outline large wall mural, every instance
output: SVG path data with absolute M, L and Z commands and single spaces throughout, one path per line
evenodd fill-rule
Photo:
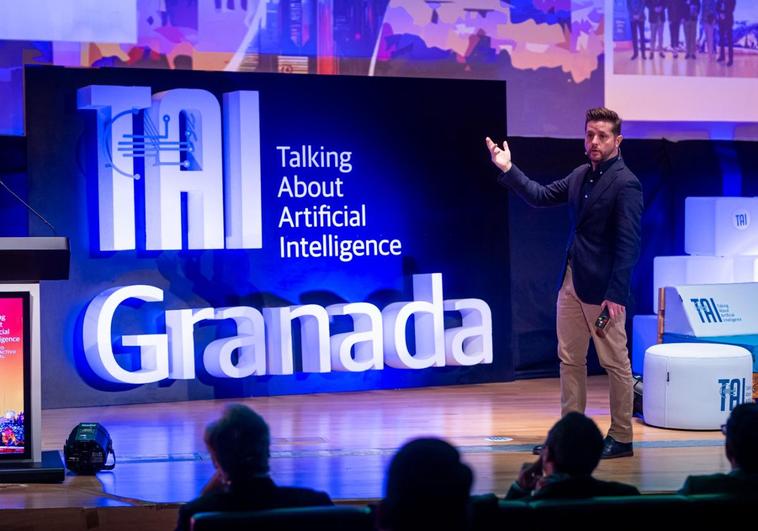
M 480 1 L 364 0 L 113 0 L 113 16 L 108 19 L 96 2 L 77 0 L 68 3 L 71 10 L 78 10 L 75 27 L 62 27 L 57 19 L 44 15 L 61 7 L 51 0 L 33 0 L 26 20 L 15 17 L 0 23 L 0 40 L 0 55 L 0 93 L 6 112 L 0 114 L 0 134 L 23 134 L 22 65 L 51 64 L 73 67 L 124 67 L 359 75 L 444 77 L 507 80 L 514 84 L 508 104 L 513 134 L 575 136 L 575 108 L 598 104 L 602 98 L 603 18 L 602 0 L 486 0 Z M 45 41 L 35 40 L 46 33 L 62 40 Z M 36 16 L 33 30 L 25 21 Z
M 111 0 L 106 4 L 92 0 L 68 0 L 64 7 L 57 0 L 28 0 L 22 9 L 5 14 L 0 26 L 0 134 L 19 135 L 24 134 L 22 66 L 48 64 L 72 67 L 128 67 L 251 72 L 267 72 L 508 80 L 510 86 L 508 108 L 511 134 L 527 136 L 576 137 L 581 129 L 580 111 L 603 103 L 619 106 L 630 119 L 644 122 L 676 121 L 669 129 L 687 131 L 686 121 L 742 122 L 740 138 L 753 139 L 743 124 L 754 120 L 750 117 L 664 116 L 649 112 L 632 96 L 648 92 L 646 77 L 685 77 L 682 82 L 694 90 L 704 77 L 738 78 L 751 84 L 758 80 L 758 12 L 755 2 L 736 0 L 732 24 L 734 66 L 727 68 L 706 58 L 708 43 L 717 48 L 722 30 L 717 22 L 710 42 L 706 11 L 715 1 L 702 2 L 695 31 L 699 61 L 685 59 L 685 23 L 681 23 L 681 59 L 673 60 L 668 13 L 670 1 L 582 0 L 288 0 Z M 662 41 L 656 44 L 668 57 L 633 62 L 632 9 L 642 9 L 641 39 L 650 47 L 653 37 L 652 11 L 656 3 L 665 5 Z M 660 87 L 661 80 L 653 80 L 655 91 L 668 90 L 676 102 L 683 86 Z M 744 102 L 744 93 L 739 93 L 729 101 Z M 634 128 L 635 135 L 647 136 L 643 129 Z

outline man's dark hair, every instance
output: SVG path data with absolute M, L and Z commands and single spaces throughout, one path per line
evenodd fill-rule
M 598 464 L 603 450 L 603 437 L 596 424 L 589 417 L 577 412 L 571 412 L 566 415 L 553 426 L 549 432 L 545 443 L 549 454 L 548 458 L 553 462 L 556 472 L 577 476 L 591 475 Z
M 267 474 L 269 470 L 269 456 L 270 436 L 268 426 L 262 417 L 246 406 L 239 404 L 234 404 L 226 407 L 221 418 L 209 424 L 206 429 L 204 438 L 207 446 L 213 452 L 217 463 L 232 485 L 250 478 Z
M 739 469 L 749 473 L 758 473 L 758 403 L 744 403 L 735 407 L 728 419 L 726 425 L 726 454 L 733 459 Z
M 614 111 L 604 107 L 597 108 L 593 108 L 586 111 L 585 128 L 586 129 L 586 124 L 592 121 L 601 121 L 610 122 L 612 125 L 612 133 L 616 136 L 621 135 L 621 129 L 622 121 L 618 114 Z
M 396 453 L 391 462 L 386 476 L 385 494 L 380 515 L 382 527 L 396 531 L 416 529 L 459 530 L 467 528 L 469 495 L 473 480 L 471 469 L 460 460 L 460 455 L 456 448 L 443 440 L 432 438 L 415 439 L 406 444 Z

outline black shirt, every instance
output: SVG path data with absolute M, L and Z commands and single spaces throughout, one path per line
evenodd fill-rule
M 590 166 L 586 174 L 585 174 L 581 190 L 579 211 L 581 211 L 586 201 L 591 194 L 595 186 L 600 179 L 613 164 L 619 159 L 619 155 L 618 155 L 600 164 L 594 171 L 591 165 Z
M 579 214 L 582 210 L 585 203 L 590 196 L 594 187 L 611 166 L 619 159 L 620 155 L 618 155 L 600 164 L 595 170 L 592 169 L 592 165 L 590 165 L 585 175 L 582 183 L 579 204 Z M 567 259 L 570 264 L 573 257 L 573 237 L 568 247 L 567 254 Z

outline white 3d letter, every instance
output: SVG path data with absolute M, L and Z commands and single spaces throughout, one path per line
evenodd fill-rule
M 490 307 L 483 300 L 477 299 L 454 299 L 445 301 L 444 305 L 445 311 L 457 311 L 461 313 L 462 319 L 462 326 L 445 330 L 446 354 L 447 365 L 458 366 L 469 366 L 484 363 L 492 363 L 493 359 L 492 332 L 492 320 Z
M 325 308 L 313 304 L 308 305 L 272 308 L 264 308 L 263 313 L 268 330 L 267 339 L 268 366 L 270 374 L 293 374 L 292 319 L 301 318 L 301 339 L 302 367 L 304 372 L 329 372 L 331 368 L 330 363 L 329 334 L 329 318 Z
M 77 104 L 79 109 L 93 109 L 97 111 L 97 174 L 99 249 L 103 251 L 130 250 L 135 249 L 135 240 L 134 159 L 129 154 L 133 141 L 133 117 L 139 110 L 151 107 L 150 87 L 128 86 L 110 86 L 92 85 L 77 90 Z
M 331 337 L 331 362 L 334 369 L 341 371 L 360 372 L 372 369 L 382 370 L 384 365 L 383 358 L 382 314 L 377 307 L 368 303 L 351 303 L 327 306 L 326 310 L 330 316 L 351 315 L 354 326 L 354 332 L 337 334 Z M 351 350 L 355 347 L 355 357 L 353 357 Z
M 199 309 L 166 310 L 166 327 L 170 348 L 169 377 L 173 379 L 194 379 L 196 374 L 194 355 L 194 324 L 203 320 L 214 319 L 214 308 L 202 308 Z
M 414 301 L 394 303 L 387 306 L 382 312 L 384 320 L 384 340 L 387 365 L 397 368 L 422 369 L 434 366 L 445 366 L 444 312 L 443 307 L 442 276 L 439 272 L 433 274 L 413 275 L 413 285 Z M 407 321 L 413 314 L 415 322 L 415 339 L 416 355 L 411 355 L 406 342 L 406 329 Z
M 125 300 L 133 298 L 149 302 L 158 302 L 163 300 L 163 292 L 158 288 L 145 285 L 136 285 L 132 286 L 112 288 L 101 293 L 90 302 L 85 313 L 83 327 L 83 339 L 85 354 L 90 366 L 97 375 L 107 381 L 120 383 L 139 384 L 157 382 L 168 377 L 168 346 L 166 334 L 126 335 L 122 337 L 122 346 L 135 346 L 140 348 L 140 369 L 136 371 L 126 371 L 117 362 L 112 348 L 111 331 L 113 316 L 118 306 Z
M 262 248 L 261 174 L 259 108 L 259 95 L 257 91 L 237 91 L 223 95 L 224 107 L 224 163 L 226 248 Z
M 187 243 L 189 249 L 218 249 L 224 246 L 221 110 L 216 97 L 208 91 L 197 89 L 175 89 L 155 94 L 150 112 L 150 129 L 146 118 L 145 130 L 156 136 L 145 157 L 145 208 L 146 248 L 152 250 L 182 249 L 182 220 L 181 197 L 184 192 L 187 196 Z M 185 123 L 182 131 L 179 124 L 183 117 Z
M 204 352 L 203 359 L 204 366 L 208 373 L 215 377 L 242 378 L 255 374 L 260 375 L 266 375 L 265 328 L 264 319 L 259 311 L 251 307 L 231 307 L 216 309 L 214 319 L 233 319 L 237 329 L 237 336 L 225 338 L 215 340 L 208 344 Z M 232 353 L 238 348 L 238 360 L 235 366 L 232 362 Z

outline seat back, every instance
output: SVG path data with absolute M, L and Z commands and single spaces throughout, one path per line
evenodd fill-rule
M 755 509 L 758 505 L 758 497 L 721 494 L 706 495 L 648 494 L 649 495 L 601 497 L 578 499 L 559 499 L 524 502 L 520 501 L 499 501 L 497 513 L 480 508 L 476 531 L 490 531 L 510 529 L 545 531 L 575 527 L 584 531 L 630 530 L 639 531 L 659 528 L 664 522 L 676 529 L 695 529 L 725 525 L 725 522 L 750 521 L 754 519 Z
M 290 508 L 243 512 L 212 512 L 195 514 L 192 519 L 192 531 L 312 531 L 373 531 L 373 518 L 370 510 L 366 507 L 344 506 L 334 506 L 332 507 L 310 507 Z

